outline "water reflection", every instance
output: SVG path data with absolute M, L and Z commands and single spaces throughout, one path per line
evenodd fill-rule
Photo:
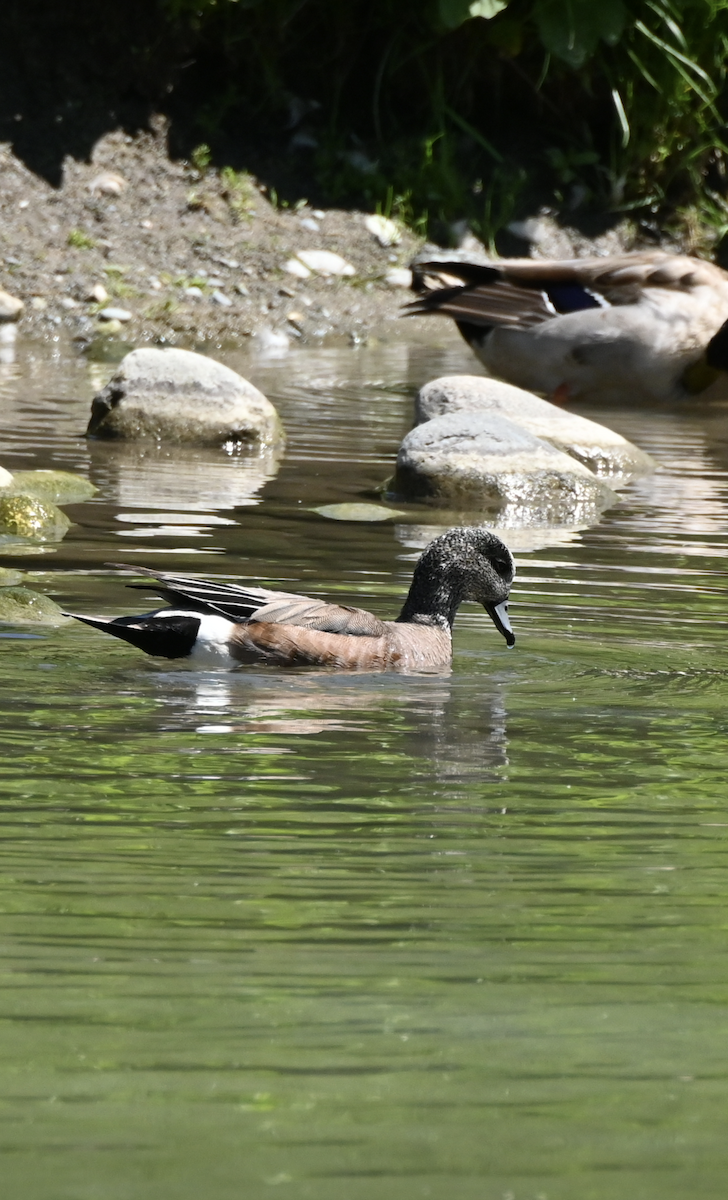
M 215 527 L 236 522 L 214 514 L 260 503 L 260 490 L 277 474 L 282 451 L 270 450 L 260 454 L 227 453 L 225 449 L 158 445 L 154 443 L 135 443 L 90 441 L 88 449 L 91 477 L 107 501 L 124 510 L 116 515 L 116 520 L 132 528 L 116 529 L 116 535 L 128 537 L 145 536 L 210 536 Z M 163 513 L 148 512 L 159 508 Z
M 450 790 L 460 782 L 502 779 L 502 770 L 507 764 L 507 678 L 496 675 L 466 681 L 453 675 L 408 677 L 405 685 L 399 677 L 371 675 L 350 676 L 318 672 L 267 673 L 246 671 L 225 676 L 162 672 L 158 677 L 162 705 L 173 713 L 177 721 L 203 735 L 254 734 L 315 737 L 336 732 L 354 736 L 373 732 L 380 726 L 383 713 L 392 713 L 391 741 L 399 753 L 433 771 L 437 780 Z

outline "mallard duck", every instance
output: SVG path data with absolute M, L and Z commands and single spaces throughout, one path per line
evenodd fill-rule
M 702 392 L 706 398 L 728 397 L 728 329 L 721 331 L 728 318 L 728 273 L 714 264 L 686 256 L 656 251 L 566 260 L 507 259 L 490 263 L 461 262 L 445 255 L 413 263 L 413 288 L 421 294 L 405 310 L 408 315 L 436 313 L 453 318 L 466 341 L 491 373 L 527 390 L 544 393 L 561 402 L 585 399 L 601 401 L 676 401 Z
M 125 567 L 156 582 L 129 586 L 154 591 L 174 606 L 146 614 L 112 619 L 64 614 L 123 640 L 150 654 L 170 659 L 187 658 L 197 667 L 230 669 L 244 664 L 303 665 L 367 671 L 435 671 L 448 667 L 452 653 L 452 627 L 458 607 L 464 599 L 480 602 L 510 647 L 516 642 L 508 616 L 507 600 L 516 569 L 510 552 L 499 538 L 482 528 L 455 528 L 435 539 L 425 550 L 417 564 L 408 596 L 395 621 L 383 621 L 368 611 L 293 594 L 167 574 L 143 568 Z

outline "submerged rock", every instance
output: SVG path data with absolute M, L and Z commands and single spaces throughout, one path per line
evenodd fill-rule
M 59 541 L 64 537 L 73 522 L 54 504 L 23 493 L 8 493 L 0 492 L 0 538 L 27 540 L 36 542 Z
M 60 470 L 34 470 L 16 472 L 10 485 L 12 491 L 35 497 L 39 499 L 57 504 L 77 503 L 91 498 L 98 490 L 90 481 L 83 476 Z
M 447 376 L 429 382 L 421 388 L 415 399 L 415 418 L 418 424 L 446 414 L 474 412 L 499 414 L 582 463 L 597 475 L 605 477 L 627 477 L 649 473 L 655 469 L 655 464 L 649 455 L 611 429 L 561 408 L 524 390 L 493 378 L 473 376 Z
M 70 618 L 65 617 L 57 604 L 47 596 L 22 586 L 0 586 L 0 622 L 15 624 L 28 623 L 51 624 L 55 625 L 63 623 Z
M 135 439 L 144 438 L 202 445 L 219 445 L 232 442 L 258 449 L 283 441 L 283 432 L 276 410 L 259 390 L 235 372 L 214 360 L 187 350 L 142 348 L 132 351 L 123 359 L 115 376 L 94 399 L 87 436 Z
M 577 524 L 593 518 L 616 499 L 611 488 L 579 462 L 496 412 L 462 411 L 439 416 L 415 427 L 404 439 L 399 452 L 393 486 L 395 493 L 437 504 L 491 512 L 507 510 L 509 522 L 520 524 L 559 523 Z
M 402 513 L 394 509 L 389 509 L 382 505 L 354 502 L 341 503 L 319 506 L 312 510 L 320 515 L 332 520 L 359 522 L 378 522 L 402 516 Z

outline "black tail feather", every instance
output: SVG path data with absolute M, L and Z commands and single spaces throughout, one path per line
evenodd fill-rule
M 148 616 L 111 618 L 95 618 L 72 613 L 64 614 L 101 631 L 123 640 L 150 655 L 171 659 L 187 657 L 193 649 L 200 627 L 200 618 L 192 614 L 152 615 Z

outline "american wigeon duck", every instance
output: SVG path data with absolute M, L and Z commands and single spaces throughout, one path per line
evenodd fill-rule
M 366 610 L 283 592 L 172 575 L 143 568 L 125 568 L 154 579 L 156 583 L 128 585 L 155 591 L 173 606 L 145 614 L 111 619 L 65 614 L 134 645 L 146 653 L 170 659 L 186 658 L 200 668 L 233 668 L 243 664 L 304 665 L 368 671 L 434 671 L 450 665 L 452 652 L 452 626 L 461 601 L 470 600 L 481 603 L 510 647 L 516 642 L 508 617 L 507 602 L 515 571 L 512 555 L 499 538 L 482 528 L 454 528 L 434 540 L 425 550 L 415 568 L 410 591 L 395 621 L 383 621 Z
M 413 288 L 421 294 L 405 309 L 407 315 L 440 314 L 454 319 L 462 335 L 491 373 L 528 390 L 544 393 L 561 402 L 573 399 L 675 401 L 701 393 L 708 399 L 728 397 L 728 330 L 728 274 L 716 265 L 687 256 L 651 251 L 608 257 L 565 260 L 506 259 L 489 263 L 458 262 L 446 256 L 413 263 Z

